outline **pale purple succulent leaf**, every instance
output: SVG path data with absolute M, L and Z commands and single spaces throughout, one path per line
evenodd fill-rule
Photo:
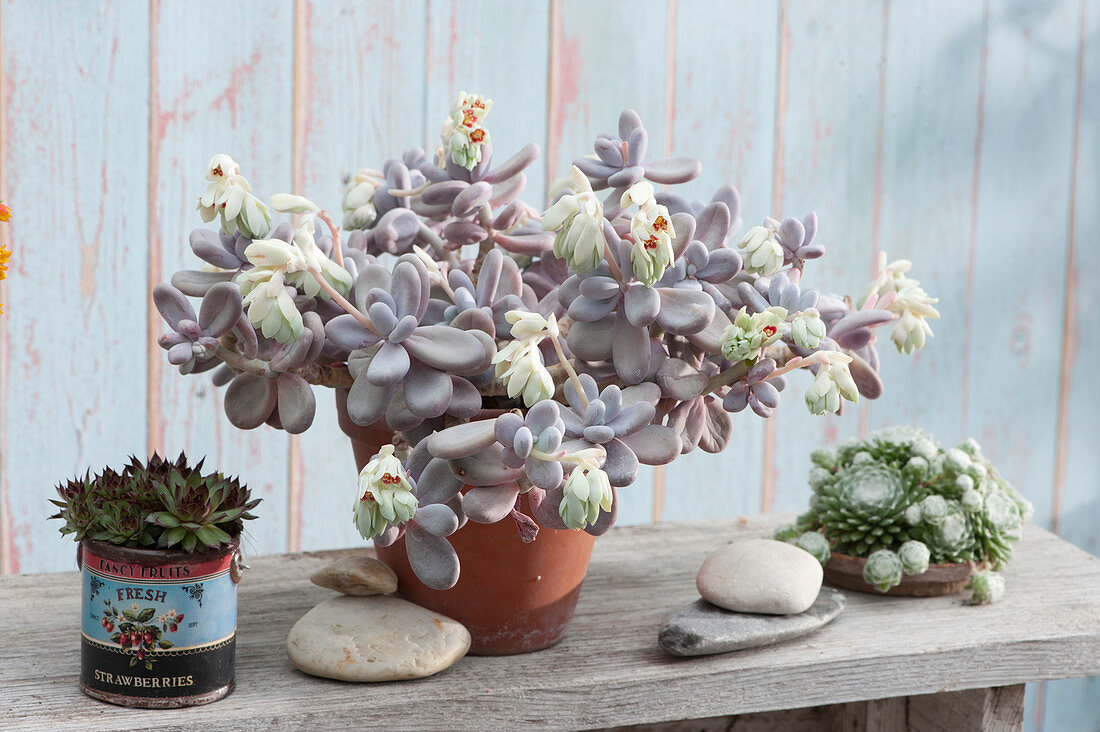
M 455 476 L 446 460 L 432 458 L 423 469 L 416 481 L 419 504 L 423 507 L 429 504 L 445 503 L 458 494 L 464 485 L 463 481 Z
M 493 195 L 493 187 L 485 181 L 478 181 L 460 192 L 453 202 L 450 211 L 456 218 L 464 218 L 474 213 L 484 205 L 488 204 Z
M 534 143 L 529 143 L 501 164 L 495 167 L 481 179 L 492 184 L 501 182 L 519 174 L 536 160 L 541 152 L 538 145 Z
M 462 373 L 481 364 L 486 356 L 486 350 L 481 340 L 469 332 L 457 330 L 448 326 L 420 326 L 402 343 L 411 356 L 432 367 L 444 371 Z
M 873 328 L 893 321 L 897 317 L 889 311 L 872 309 L 854 311 L 844 316 L 829 329 L 828 335 L 835 340 L 847 333 L 859 328 Z
M 300 434 L 306 431 L 312 424 L 316 408 L 315 395 L 308 382 L 299 375 L 285 373 L 279 375 L 276 380 L 278 399 L 278 416 L 283 429 L 290 434 Z
M 536 404 L 529 409 L 525 421 L 526 425 L 534 432 L 539 433 L 548 428 L 557 424 L 559 420 L 561 411 L 557 402 L 550 400 L 545 400 Z
M 618 515 L 619 501 L 617 489 L 612 483 L 612 507 L 610 511 L 601 511 L 595 523 L 588 526 L 583 530 L 593 536 L 600 536 L 606 533 L 615 523 Z
M 625 315 L 630 324 L 639 327 L 647 327 L 655 321 L 661 308 L 661 297 L 654 288 L 644 286 L 639 283 L 635 283 L 628 288 L 623 298 Z
M 398 323 L 398 319 L 393 310 L 387 303 L 380 301 L 375 301 L 368 307 L 367 314 L 374 327 L 382 334 L 390 334 L 394 329 Z
M 678 288 L 660 288 L 661 307 L 656 320 L 667 332 L 682 335 L 694 334 L 706 328 L 714 317 L 716 309 L 713 300 L 700 289 Z
M 857 354 L 849 352 L 853 359 L 849 366 L 850 372 L 860 394 L 869 399 L 876 399 L 881 396 L 884 390 L 883 382 L 875 370 L 867 361 Z
M 449 207 L 454 201 L 457 196 L 470 185 L 466 181 L 452 180 L 432 183 L 421 192 L 420 197 L 422 201 L 430 206 L 445 205 Z
M 364 326 L 353 315 L 345 314 L 334 318 L 325 325 L 325 334 L 327 339 L 341 348 L 351 351 L 370 347 L 379 341 L 379 337 Z
M 509 448 L 514 452 L 516 456 L 526 458 L 530 453 L 534 445 L 534 438 L 531 431 L 526 425 L 517 430 L 511 442 L 511 446 L 505 446 L 505 453 Z
M 498 485 L 515 481 L 522 475 L 524 471 L 506 467 L 500 460 L 501 446 L 494 444 L 484 450 L 474 455 L 451 460 L 451 467 L 456 476 L 469 485 L 478 486 Z
M 420 528 L 414 523 L 407 527 L 404 537 L 410 565 L 419 580 L 431 589 L 440 590 L 448 590 L 457 583 L 460 573 L 460 565 L 459 558 L 450 544 L 445 538 L 435 536 Z
M 482 397 L 477 388 L 469 381 L 463 377 L 451 375 L 452 393 L 447 413 L 461 419 L 473 418 L 480 410 L 482 405 Z
M 647 151 L 648 141 L 648 134 L 644 126 L 638 126 L 630 132 L 629 137 L 623 137 L 627 142 L 627 155 L 626 164 L 630 166 L 642 165 Z
M 486 449 L 497 440 L 495 427 L 498 420 L 489 419 L 455 425 L 430 436 L 427 442 L 428 451 L 437 458 L 448 460 L 472 456 Z
M 683 211 L 672 213 L 672 224 L 677 236 L 673 238 L 672 246 L 674 255 L 677 260 L 683 253 L 686 248 L 693 239 L 697 224 L 696 220 L 692 214 Z
M 597 159 L 585 158 L 578 158 L 573 161 L 573 165 L 577 167 L 588 177 L 601 180 L 606 179 L 620 170 L 619 166 L 611 166 Z
M 600 361 L 610 358 L 612 354 L 612 337 L 615 330 L 615 321 L 612 317 L 591 323 L 575 322 L 570 328 L 567 338 L 570 349 L 577 358 L 588 361 Z
M 240 354 L 246 358 L 251 358 L 256 356 L 258 348 L 258 338 L 255 330 L 251 325 L 246 315 L 242 311 L 242 314 L 235 325 L 232 331 L 236 338 L 236 349 Z
M 185 320 L 196 321 L 196 316 L 194 310 L 184 294 L 178 288 L 165 284 L 159 284 L 154 287 L 153 292 L 154 303 L 164 319 L 174 330 L 178 330 L 180 321 Z
M 530 482 L 534 485 L 544 489 L 552 488 L 561 482 L 563 478 L 563 469 L 560 462 L 535 459 L 528 459 L 525 464 L 525 472 Z
M 365 378 L 356 378 L 349 392 L 347 406 L 349 418 L 357 425 L 364 426 L 372 424 L 380 419 L 385 413 L 392 399 L 397 385 L 377 386 L 371 383 Z
M 624 443 L 633 450 L 640 462 L 649 465 L 663 465 L 669 463 L 680 453 L 681 447 L 680 438 L 675 431 L 667 427 L 659 425 L 650 425 L 635 434 L 621 438 Z
M 612 298 L 599 300 L 589 298 L 583 295 L 573 300 L 569 306 L 568 313 L 573 320 L 579 322 L 594 322 L 604 319 L 614 310 L 618 303 L 617 299 Z
M 553 246 L 555 236 L 551 233 L 530 233 L 516 235 L 496 234 L 494 240 L 499 246 L 508 251 L 517 254 L 537 255 L 550 251 Z
M 572 379 L 567 380 L 563 388 L 563 392 L 567 402 L 574 412 L 578 414 L 583 414 L 586 409 L 585 403 L 579 397 L 577 393 Z M 585 401 L 590 402 L 598 397 L 599 394 L 598 387 L 593 377 L 587 374 L 580 374 L 578 379 L 585 394 Z M 566 411 L 561 412 L 564 415 Z
M 186 342 L 177 344 L 168 349 L 167 358 L 170 364 L 177 366 L 184 364 L 194 356 L 192 341 L 188 340 Z
M 238 287 L 231 283 L 218 283 L 208 290 L 201 303 L 198 321 L 204 332 L 214 337 L 219 337 L 232 328 L 243 312 L 241 295 Z
M 201 259 L 221 269 L 228 270 L 237 270 L 242 263 L 239 257 L 224 246 L 218 233 L 207 229 L 197 229 L 190 232 L 189 243 L 194 253 Z
M 452 383 L 450 375 L 414 362 L 406 374 L 404 385 L 405 400 L 408 410 L 419 417 L 432 418 L 440 416 L 447 410 L 452 394 Z
M 406 527 L 389 525 L 384 531 L 372 540 L 376 546 L 386 547 L 391 545 L 404 535 Z
M 697 217 L 697 224 L 696 239 L 700 241 L 710 250 L 714 250 L 723 245 L 727 238 L 730 230 L 732 218 L 729 208 L 723 202 L 712 202 L 703 208 Z
M 236 376 L 227 388 L 224 397 L 224 410 L 229 421 L 237 428 L 246 430 L 258 427 L 266 421 L 275 408 L 277 400 L 277 387 L 274 379 L 253 374 L 242 373 Z
M 496 523 L 509 515 L 519 494 L 519 487 L 517 483 L 513 482 L 507 484 L 470 488 L 462 497 L 463 510 L 468 518 L 476 523 L 489 524 Z
M 386 341 L 382 343 L 381 347 L 372 357 L 365 374 L 367 380 L 374 384 L 379 386 L 395 384 L 406 376 L 409 371 L 411 362 L 409 356 L 404 347 Z
M 770 382 L 765 381 L 754 385 L 752 391 L 757 400 L 766 406 L 773 409 L 779 406 L 780 398 L 780 394 L 778 389 Z
M 678 157 L 644 163 L 646 178 L 654 183 L 663 184 L 679 184 L 695 179 L 700 174 L 702 167 L 700 160 L 687 157 Z
M 641 180 L 645 175 L 645 168 L 640 165 L 631 165 L 621 169 L 607 177 L 606 184 L 610 187 L 616 189 L 624 189 Z M 613 200 L 619 198 L 619 195 L 614 195 Z
M 621 321 L 616 324 L 613 335 L 613 358 L 616 371 L 620 378 L 628 384 L 635 384 L 643 380 L 649 368 L 651 353 L 649 343 L 649 334 L 647 329 L 636 327 L 625 321 Z
M 457 530 L 459 521 L 454 511 L 447 506 L 440 503 L 432 503 L 425 505 L 420 505 L 416 511 L 412 521 L 421 529 L 437 537 L 449 536 Z
M 639 468 L 639 460 L 633 451 L 619 439 L 614 439 L 604 445 L 607 455 L 602 467 L 612 486 L 623 487 L 630 485 L 635 481 Z
M 868 328 L 858 328 L 860 329 L 851 330 L 841 335 L 835 337 L 836 342 L 843 348 L 847 350 L 855 350 L 863 347 L 872 341 L 874 334 L 872 330 Z
M 272 369 L 279 371 L 289 371 L 302 366 L 313 349 L 314 333 L 313 329 L 304 329 L 298 340 L 281 347 L 270 362 Z M 311 312 L 306 314 L 316 317 L 316 313 Z
M 706 399 L 706 426 L 699 441 L 699 447 L 707 453 L 715 454 L 720 452 L 727 447 L 732 437 L 733 421 L 731 415 L 723 409 L 721 403 L 716 399 Z
M 708 263 L 705 267 L 696 272 L 695 278 L 714 283 L 726 282 L 735 276 L 740 272 L 743 265 L 742 257 L 737 251 L 727 248 L 720 248 L 711 252 Z
M 605 138 L 598 138 L 594 144 L 594 149 L 598 157 L 607 165 L 614 168 L 621 167 L 624 163 L 621 147 L 610 140 Z
M 650 382 L 644 382 L 639 384 L 622 389 L 622 404 L 624 408 L 637 403 L 647 403 L 654 406 L 661 397 L 661 389 L 656 383 Z
M 701 394 L 709 384 L 709 377 L 683 360 L 676 358 L 669 358 L 661 366 L 657 374 L 657 382 L 660 386 L 664 396 L 681 401 L 689 400 Z
M 513 443 L 516 434 L 520 428 L 524 426 L 524 419 L 520 415 L 513 412 L 507 412 L 497 417 L 493 426 L 495 440 L 504 445 L 509 445 Z M 488 446 L 493 441 L 489 440 L 481 449 Z
M 191 297 L 201 297 L 215 284 L 231 281 L 236 274 L 232 272 L 212 272 L 192 270 L 182 270 L 173 274 L 171 278 L 171 285 L 179 290 L 184 294 Z
M 595 444 L 602 444 L 607 442 L 615 437 L 615 430 L 607 425 L 598 424 L 588 426 L 584 429 L 582 434 L 586 440 Z
M 628 436 L 642 429 L 652 421 L 656 413 L 654 405 L 648 402 L 636 402 L 623 408 L 618 415 L 607 423 L 608 427 L 612 428 L 617 436 Z

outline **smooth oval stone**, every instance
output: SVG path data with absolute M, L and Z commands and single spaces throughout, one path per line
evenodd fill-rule
M 357 596 L 364 596 L 395 593 L 398 587 L 398 579 L 393 570 L 380 561 L 372 557 L 363 555 L 353 555 L 343 557 L 314 572 L 309 579 L 313 584 L 348 595 Z
M 378 595 L 369 597 L 342 596 L 329 599 L 307 612 L 292 628 L 287 639 L 287 652 L 292 663 L 306 674 L 354 682 L 379 682 L 422 678 L 446 669 L 465 655 L 470 646 L 471 636 L 465 627 L 453 620 L 398 598 Z
M 660 632 L 658 640 L 661 647 L 668 652 L 680 656 L 692 656 L 714 654 L 769 645 L 805 635 L 828 623 L 839 614 L 846 604 L 844 594 L 829 588 L 823 588 L 811 608 L 797 615 L 769 615 L 731 612 L 700 600 L 671 616 Z
M 697 576 L 697 588 L 704 599 L 717 606 L 739 612 L 787 615 L 805 612 L 814 602 L 822 585 L 823 573 L 821 565 L 812 555 L 797 547 L 787 543 L 769 539 L 752 539 L 734 542 L 714 552 L 704 561 Z

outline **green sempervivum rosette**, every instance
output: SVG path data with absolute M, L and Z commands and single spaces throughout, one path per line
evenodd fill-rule
M 874 552 L 868 557 L 863 569 L 863 577 L 866 582 L 884 593 L 901 583 L 903 575 L 903 565 L 901 560 L 895 552 L 885 549 L 881 549 Z
M 904 476 L 897 468 L 873 462 L 861 462 L 857 465 L 840 471 L 833 482 L 822 485 L 817 492 L 817 515 L 824 534 L 837 552 L 859 556 L 866 556 L 876 550 L 896 547 L 910 538 L 910 527 L 905 518 L 905 512 L 910 503 L 909 491 Z

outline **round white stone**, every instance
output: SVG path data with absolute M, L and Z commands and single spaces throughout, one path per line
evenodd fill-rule
M 791 544 L 769 539 L 752 539 L 734 542 L 718 550 L 706 558 L 697 575 L 697 588 L 704 599 L 713 604 L 731 611 L 783 615 L 802 613 L 812 606 L 821 588 L 823 573 L 820 563 L 809 553 Z
M 470 647 L 471 638 L 467 629 L 456 621 L 395 597 L 376 595 L 364 597 L 342 596 L 329 599 L 307 612 L 292 628 L 287 639 L 287 651 L 291 661 L 301 670 L 312 675 L 353 682 L 371 682 L 404 680 L 430 676 L 447 668 L 464 656 Z

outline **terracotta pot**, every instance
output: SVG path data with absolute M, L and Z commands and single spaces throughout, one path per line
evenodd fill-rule
M 931 564 L 927 571 L 919 575 L 904 575 L 900 584 L 883 593 L 863 579 L 863 569 L 866 562 L 866 558 L 834 553 L 824 567 L 824 580 L 837 587 L 877 595 L 920 597 L 931 597 L 953 594 L 962 590 L 968 582 L 973 566 L 968 563 Z
M 523 544 L 512 519 L 507 519 L 488 525 L 469 522 L 449 538 L 461 562 L 461 576 L 455 587 L 446 591 L 431 590 L 417 579 L 409 564 L 403 539 L 388 547 L 376 547 L 377 556 L 397 572 L 400 584 L 398 594 L 417 604 L 457 620 L 468 628 L 472 637 L 471 655 L 508 655 L 540 650 L 561 641 L 570 624 L 590 558 L 595 537 L 583 532 L 540 529 L 535 542 Z M 336 395 L 341 427 L 350 438 L 359 470 L 393 437 L 386 428 L 355 426 L 346 415 L 346 393 Z M 525 496 L 521 501 L 521 510 L 530 513 Z

